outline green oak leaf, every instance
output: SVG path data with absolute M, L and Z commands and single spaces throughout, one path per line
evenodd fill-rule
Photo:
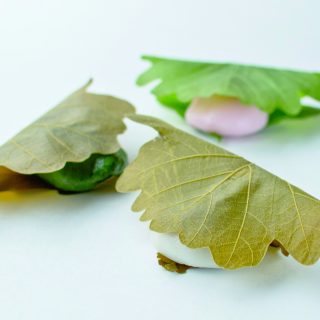
M 268 125 L 272 125 L 277 124 L 283 121 L 288 120 L 306 119 L 311 118 L 315 116 L 319 116 L 320 114 L 320 109 L 315 107 L 309 106 L 302 106 L 301 112 L 300 112 L 298 116 L 290 116 L 281 111 L 277 110 L 273 113 L 270 116 Z
M 287 117 L 303 118 L 318 115 L 320 111 L 315 108 L 306 110 L 301 104 L 301 98 L 308 96 L 320 101 L 320 73 L 305 72 L 227 63 L 208 63 L 177 60 L 148 56 L 142 58 L 152 63 L 151 67 L 138 78 L 137 85 L 144 85 L 157 80 L 159 81 L 152 92 L 161 103 L 173 109 L 183 116 L 194 97 L 208 97 L 216 95 L 238 98 L 241 102 L 247 105 L 253 105 L 270 114 L 278 112 L 276 116 L 277 120 Z
M 126 168 L 116 185 L 118 192 L 142 191 L 132 207 L 133 211 L 144 211 L 141 220 L 151 220 L 150 229 L 162 233 L 177 233 L 182 243 L 191 248 L 209 248 L 216 263 L 223 268 L 232 269 L 257 265 L 264 257 L 269 246 L 275 243 L 301 263 L 308 265 L 316 262 L 320 255 L 320 201 L 296 187 L 252 163 L 219 147 L 188 134 L 152 117 L 132 115 L 130 119 L 154 128 L 159 132 L 160 136 L 144 145 L 140 150 L 137 159 Z
M 120 148 L 117 138 L 126 128 L 123 122 L 123 117 L 128 114 L 134 113 L 134 107 L 126 101 L 111 96 L 88 93 L 87 89 L 92 81 L 89 81 L 86 85 L 72 94 L 54 108 L 24 129 L 14 137 L 0 147 L 0 190 L 18 189 L 37 185 L 37 183 L 25 181 L 27 177 L 20 177 L 16 174 L 30 175 L 52 173 L 64 168 L 67 163 L 79 163 L 84 161 L 94 154 L 100 154 L 104 155 L 116 153 Z

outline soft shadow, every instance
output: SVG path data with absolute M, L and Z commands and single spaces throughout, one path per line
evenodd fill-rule
M 197 274 L 197 277 L 205 278 L 207 282 L 211 282 L 213 286 L 216 284 L 220 286 L 223 286 L 230 296 L 236 297 L 240 294 L 246 293 L 246 298 L 250 298 L 250 295 L 255 295 L 260 292 L 263 295 L 271 294 L 277 289 L 296 282 L 308 283 L 308 286 L 319 286 L 313 279 L 319 275 L 319 266 L 304 266 L 300 264 L 291 257 L 286 257 L 282 255 L 280 250 L 276 248 L 270 248 L 265 258 L 258 266 L 250 268 L 246 268 L 235 270 L 211 269 L 192 269 L 187 271 L 191 276 Z
M 60 194 L 57 190 L 49 189 L 35 189 L 15 191 L 8 191 L 0 192 L 0 216 L 8 215 L 45 214 L 46 212 L 71 215 L 82 214 L 92 214 L 92 206 L 100 202 L 107 203 L 110 201 L 114 202 L 116 193 L 114 181 L 109 181 L 102 184 L 96 189 L 89 192 L 80 193 Z M 121 197 L 121 193 L 116 195 Z

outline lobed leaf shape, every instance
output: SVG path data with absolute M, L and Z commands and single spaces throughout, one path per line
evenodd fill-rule
M 118 192 L 142 191 L 132 207 L 133 211 L 144 211 L 141 221 L 151 220 L 150 229 L 162 233 L 178 233 L 182 243 L 191 248 L 209 248 L 216 263 L 223 268 L 232 269 L 257 265 L 263 259 L 270 244 L 277 243 L 293 256 L 299 262 L 307 265 L 315 263 L 319 259 L 320 251 L 320 201 L 296 187 L 252 163 L 219 147 L 179 130 L 164 122 L 148 116 L 132 115 L 130 119 L 154 128 L 159 132 L 160 136 L 144 145 L 140 150 L 137 159 L 127 167 L 117 183 Z
M 151 67 L 138 78 L 137 85 L 144 85 L 159 79 L 159 82 L 152 91 L 153 93 L 161 103 L 174 109 L 179 113 L 183 115 L 193 98 L 200 97 L 208 97 L 214 95 L 218 95 L 237 98 L 243 103 L 249 105 L 253 105 L 270 114 L 276 111 L 280 112 L 283 116 L 294 117 L 296 116 L 309 117 L 320 114 L 319 108 L 307 107 L 301 105 L 301 98 L 307 96 L 320 101 L 320 74 L 318 73 L 287 70 L 238 64 L 224 63 L 214 63 L 196 62 L 168 59 L 150 56 L 144 56 L 143 59 L 152 63 Z
M 30 181 L 27 182 L 25 178 L 16 176 L 19 174 L 28 175 L 53 172 L 63 168 L 67 162 L 82 162 L 94 154 L 110 154 L 118 151 L 120 147 L 116 137 L 126 129 L 122 118 L 128 114 L 134 113 L 134 107 L 126 101 L 111 96 L 88 93 L 87 89 L 93 81 L 89 81 L 86 85 L 72 94 L 57 106 L 38 119 L 0 147 L 0 190 L 19 188 L 35 185 Z

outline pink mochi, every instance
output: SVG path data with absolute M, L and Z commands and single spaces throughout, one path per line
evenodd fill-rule
M 207 98 L 195 98 L 187 110 L 185 116 L 187 123 L 196 128 L 206 132 L 216 133 L 222 136 L 229 137 L 240 137 L 256 133 L 266 127 L 268 120 L 268 114 L 253 106 L 248 106 L 241 103 L 238 99 L 218 96 L 215 96 Z

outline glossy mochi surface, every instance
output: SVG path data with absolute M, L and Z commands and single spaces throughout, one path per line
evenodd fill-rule
M 241 103 L 238 99 L 218 96 L 214 96 L 209 98 L 196 98 L 194 99 L 186 112 L 185 116 L 187 123 L 196 128 L 206 132 L 215 133 L 227 137 L 240 137 L 253 134 L 265 128 L 268 122 L 268 114 L 253 106 L 248 106 Z

